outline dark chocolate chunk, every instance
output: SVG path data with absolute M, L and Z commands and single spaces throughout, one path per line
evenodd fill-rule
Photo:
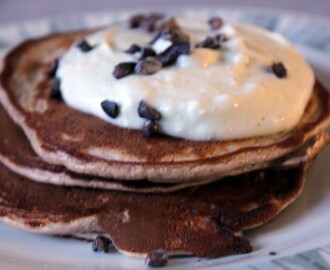
M 83 40 L 78 41 L 76 45 L 76 47 L 78 47 L 81 51 L 86 52 L 87 52 L 93 49 L 94 47 L 95 46 L 91 46 L 85 39 L 81 39 Z
M 92 250 L 95 252 L 105 252 L 105 253 L 109 252 L 109 248 L 112 248 L 112 242 L 107 238 L 103 236 L 99 235 L 94 239 L 94 240 L 92 244 Z
M 153 135 L 154 134 L 158 133 L 159 128 L 158 124 L 156 120 L 152 120 L 148 119 L 144 124 L 142 131 L 142 132 L 145 137 L 149 137 Z
M 223 25 L 223 23 L 224 23 L 222 18 L 215 16 L 217 17 L 212 17 L 209 21 L 209 25 L 210 25 L 212 30 L 216 30 L 220 29 Z
M 144 59 L 148 57 L 151 57 L 156 56 L 156 53 L 152 48 L 146 47 L 142 49 L 141 53 L 140 60 Z
M 59 59 L 55 59 L 53 63 L 52 62 L 52 66 L 48 73 L 49 77 L 51 78 L 55 77 L 58 67 L 59 63 Z
M 134 73 L 134 71 L 136 64 L 135 62 L 122 62 L 115 66 L 113 73 L 113 76 L 117 78 L 118 79 L 122 78 L 133 73 Z
M 60 86 L 61 82 L 59 78 L 55 78 L 52 86 L 50 96 L 51 98 L 60 100 L 62 99 L 62 95 L 60 90 Z
M 163 52 L 157 55 L 157 59 L 161 62 L 163 67 L 169 66 L 175 63 L 180 55 L 185 54 L 189 54 L 190 50 L 190 44 L 188 43 L 175 43 L 169 47 Z
M 146 103 L 147 102 L 142 101 L 139 103 L 138 112 L 139 116 L 146 119 L 153 120 L 160 120 L 161 118 L 161 114 L 155 109 Z
M 105 113 L 111 117 L 112 118 L 116 118 L 118 116 L 119 112 L 119 107 L 117 103 L 112 101 L 106 100 L 105 100 L 101 102 L 101 106 Z
M 150 75 L 155 73 L 159 71 L 162 67 L 162 63 L 155 57 L 148 57 L 144 59 L 139 61 L 136 65 L 135 68 L 135 73 L 143 75 Z
M 157 249 L 159 250 L 155 250 L 149 253 L 148 254 L 145 260 L 145 264 L 150 267 L 162 267 L 167 265 L 168 261 L 168 255 L 166 251 L 162 249 Z
M 126 53 L 133 54 L 137 52 L 140 52 L 141 51 L 141 47 L 139 45 L 133 44 L 132 44 L 129 49 L 125 50 Z
M 287 71 L 283 63 L 279 62 L 277 62 L 272 64 L 271 68 L 275 75 L 279 78 L 286 78 L 287 76 Z

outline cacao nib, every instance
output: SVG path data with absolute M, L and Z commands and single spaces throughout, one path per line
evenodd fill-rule
M 85 39 L 83 39 L 79 41 L 76 45 L 82 52 L 87 52 L 91 51 L 94 47 L 89 44 Z
M 125 51 L 126 53 L 133 54 L 137 52 L 140 52 L 141 51 L 141 47 L 139 45 L 133 44 L 126 50 Z
M 94 239 L 94 240 L 92 244 L 92 250 L 95 252 L 103 252 L 107 253 L 108 252 L 110 247 L 111 247 L 112 243 L 109 239 L 103 236 L 99 235 Z
M 210 17 L 209 24 L 210 25 L 212 30 L 216 30 L 220 29 L 223 25 L 224 23 L 222 18 L 216 16 L 211 18 Z
M 141 60 L 148 57 L 156 56 L 156 53 L 152 48 L 146 47 L 142 49 L 140 59 Z
M 59 59 L 55 59 L 53 63 L 52 62 L 52 66 L 48 73 L 49 77 L 51 78 L 55 77 L 58 67 L 59 63 Z
M 105 113 L 111 117 L 112 118 L 116 118 L 118 116 L 119 112 L 119 107 L 117 103 L 109 100 L 105 100 L 101 102 L 101 106 Z
M 158 133 L 159 128 L 158 124 L 156 120 L 153 120 L 147 119 L 142 129 L 142 132 L 145 137 L 150 137 L 155 134 Z
M 277 63 L 273 63 L 271 67 L 272 70 L 277 77 L 283 79 L 281 78 L 286 78 L 287 76 L 287 71 L 283 63 L 279 62 L 275 62 Z
M 134 71 L 136 64 L 135 62 L 122 62 L 115 66 L 113 73 L 113 76 L 118 79 L 120 79 L 124 77 L 133 73 L 134 73 Z
M 163 52 L 157 55 L 157 59 L 161 62 L 163 67 L 169 66 L 175 64 L 175 63 L 180 55 L 185 54 L 189 54 L 190 50 L 190 44 L 188 43 L 176 43 L 172 45 Z
M 146 17 L 142 14 L 138 14 L 133 16 L 129 19 L 129 27 L 134 29 L 135 28 L 139 28 L 141 24 L 141 23 L 145 18 Z
M 189 39 L 189 35 L 188 35 L 179 28 L 169 28 L 171 29 L 164 30 L 162 33 L 161 37 L 164 39 L 169 40 L 174 43 L 189 43 L 190 37 Z
M 60 87 L 61 82 L 59 78 L 55 78 L 53 83 L 50 95 L 51 98 L 59 100 L 62 100 L 62 96 L 61 92 Z
M 134 29 L 135 28 L 139 28 L 147 32 L 152 32 L 156 30 L 156 23 L 161 19 L 165 16 L 164 15 L 159 13 L 152 13 L 148 15 L 139 14 L 134 16 L 132 16 L 129 20 L 129 27 Z
M 150 75 L 155 73 L 159 71 L 162 67 L 162 63 L 155 57 L 148 57 L 144 59 L 139 61 L 136 65 L 135 68 L 135 73 L 143 75 Z
M 162 249 L 157 249 L 159 250 L 155 250 L 149 253 L 148 254 L 145 260 L 145 264 L 150 267 L 162 267 L 167 265 L 168 261 L 168 255 L 166 251 Z
M 161 114 L 155 109 L 146 103 L 147 102 L 142 101 L 139 103 L 138 112 L 139 116 L 146 119 L 153 120 L 160 120 L 161 118 Z
M 199 43 L 194 46 L 197 48 L 202 48 L 215 49 L 219 49 L 220 47 L 220 45 L 214 40 L 215 39 L 211 37 L 207 37 L 206 39 Z

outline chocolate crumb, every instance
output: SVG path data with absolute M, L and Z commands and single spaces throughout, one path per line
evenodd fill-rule
M 132 44 L 129 49 L 125 50 L 126 53 L 133 54 L 137 52 L 141 52 L 141 47 L 139 45 L 133 44 Z
M 151 57 L 156 56 L 156 53 L 152 48 L 146 47 L 142 49 L 140 59 L 138 60 L 142 60 L 148 57 Z
M 135 68 L 136 64 L 135 62 L 122 62 L 115 66 L 113 73 L 112 73 L 115 78 L 120 79 L 124 77 L 133 73 Z
M 283 63 L 279 62 L 276 62 L 272 64 L 271 69 L 278 78 L 286 78 L 287 76 L 287 71 Z
M 55 78 L 53 83 L 50 95 L 51 98 L 59 100 L 62 100 L 62 95 L 60 90 L 60 86 L 61 82 L 59 78 Z
M 190 50 L 190 44 L 188 43 L 175 43 L 169 47 L 164 51 L 161 53 L 157 55 L 157 59 L 161 62 L 163 67 L 169 66 L 175 64 L 175 63 L 180 55 L 185 54 L 189 54 Z
M 91 51 L 94 47 L 89 44 L 85 39 L 83 39 L 77 42 L 79 43 L 76 44 L 76 48 L 77 46 L 81 51 L 86 52 Z
M 149 253 L 148 254 L 145 260 L 145 264 L 150 267 L 162 267 L 167 265 L 168 261 L 168 256 L 166 251 L 162 249 L 157 249 L 159 250 L 155 250 Z
M 146 103 L 147 102 L 142 101 L 139 103 L 138 112 L 139 116 L 146 119 L 151 120 L 160 120 L 161 118 L 161 114 L 155 109 Z
M 119 107 L 117 103 L 112 101 L 106 100 L 105 100 L 101 102 L 101 106 L 105 113 L 111 117 L 112 118 L 116 118 L 118 116 L 119 112 Z
M 94 240 L 92 244 L 92 250 L 95 252 L 103 252 L 108 253 L 110 247 L 112 250 L 112 242 L 107 238 L 103 236 L 99 235 L 94 239 Z
M 144 59 L 139 61 L 136 65 L 135 67 L 135 71 L 137 74 L 146 75 L 150 75 L 155 73 L 159 71 L 162 67 L 162 63 L 155 57 L 148 57 Z
M 273 251 L 269 252 L 269 254 L 270 256 L 274 256 L 278 254 L 274 251 Z
M 58 67 L 59 63 L 59 59 L 55 59 L 53 63 L 52 62 L 52 66 L 48 73 L 49 77 L 51 78 L 55 77 Z
M 209 22 L 209 26 L 210 25 L 212 30 L 216 30 L 220 29 L 223 25 L 224 23 L 223 19 L 217 16 L 210 18 Z

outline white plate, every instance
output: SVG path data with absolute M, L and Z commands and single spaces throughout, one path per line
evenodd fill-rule
M 208 269 L 231 268 L 252 269 L 274 267 L 289 269 L 298 265 L 305 267 L 307 262 L 303 265 L 295 261 L 288 263 L 280 258 L 325 245 L 330 243 L 330 171 L 329 167 L 330 153 L 330 147 L 327 147 L 310 168 L 305 189 L 301 197 L 275 220 L 255 230 L 248 232 L 247 235 L 255 249 L 251 254 L 238 255 L 210 260 L 194 258 L 183 258 L 170 260 L 167 269 Z M 0 223 L 0 269 L 12 270 L 17 269 L 100 269 L 144 269 L 144 260 L 131 258 L 118 254 L 100 254 L 91 252 L 91 244 L 71 239 L 50 237 L 30 234 L 12 228 Z M 6 36 L 0 35 L 0 44 L 10 45 L 26 37 L 64 28 L 78 28 L 82 26 L 95 26 L 95 14 L 79 19 L 79 24 L 75 18 L 65 27 L 64 23 L 44 21 L 35 29 L 30 25 L 38 25 L 34 23 L 17 26 L 12 26 L 0 29 Z M 311 41 L 300 37 L 296 33 L 299 48 L 306 56 L 315 69 L 321 80 L 330 88 L 330 58 L 325 52 L 329 43 L 316 43 L 319 47 L 311 46 Z M 245 12 L 235 10 L 225 16 L 234 19 L 241 18 L 245 21 L 259 22 L 262 16 L 261 24 L 270 27 L 281 26 L 280 30 L 290 37 L 293 30 L 302 29 L 295 18 L 296 24 L 292 26 L 288 22 L 293 18 L 288 15 L 284 17 L 271 13 L 268 18 L 264 12 L 256 11 L 249 18 Z M 308 22 L 305 16 L 302 21 L 309 27 L 315 27 L 315 19 Z M 323 261 L 317 263 L 327 270 L 328 263 Z M 276 256 L 269 255 L 271 251 L 276 252 Z M 107 20 L 114 18 L 108 15 Z M 290 31 L 282 25 L 290 27 Z M 324 258 L 329 259 L 330 253 Z M 312 260 L 309 265 L 315 265 Z M 216 13 L 213 9 L 212 14 Z M 101 18 L 98 14 L 96 17 Z

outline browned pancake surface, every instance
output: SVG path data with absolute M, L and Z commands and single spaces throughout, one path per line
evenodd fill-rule
M 0 82 L 0 97 L 3 104 L 17 123 L 22 126 L 36 152 L 44 159 L 51 163 L 63 165 L 75 172 L 124 179 L 142 179 L 146 178 L 153 181 L 172 182 L 198 181 L 202 179 L 217 179 L 223 176 L 249 170 L 250 167 L 263 167 L 265 162 L 282 156 L 300 147 L 305 141 L 319 133 L 329 122 L 330 109 L 329 94 L 320 84 L 316 84 L 311 100 L 300 123 L 291 131 L 270 136 L 249 138 L 241 140 L 227 141 L 197 142 L 162 136 L 157 136 L 150 138 L 145 138 L 140 131 L 120 128 L 95 117 L 70 108 L 63 102 L 49 99 L 52 81 L 47 74 L 54 59 L 62 56 L 77 38 L 86 33 L 54 35 L 39 39 L 26 42 L 10 52 L 4 59 Z
M 56 165 L 47 163 L 33 151 L 29 142 L 20 127 L 16 125 L 0 105 L 0 161 L 6 166 L 14 172 L 39 182 L 60 185 L 87 187 L 127 191 L 131 192 L 148 193 L 171 192 L 196 185 L 207 184 L 209 181 L 176 183 L 155 183 L 144 180 L 129 181 L 98 177 L 90 175 L 84 175 L 72 172 L 68 170 L 63 166 Z M 310 163 L 323 147 L 327 144 L 330 139 L 330 134 L 321 133 L 317 136 L 312 138 L 296 151 L 279 159 L 273 161 L 265 166 L 270 166 L 274 168 L 286 166 L 289 167 L 296 166 L 302 163 Z
M 248 228 L 252 228 L 268 221 L 273 218 L 298 196 L 302 190 L 305 170 L 303 166 L 287 170 L 265 170 L 228 178 L 211 184 L 166 194 L 141 194 L 113 191 L 105 191 L 89 189 L 63 187 L 37 183 L 17 175 L 0 165 L 0 217 L 12 225 L 37 232 L 63 234 L 85 232 L 98 228 L 107 232 L 119 250 L 135 255 L 144 254 L 154 249 L 164 248 L 170 252 L 182 254 L 186 252 L 201 256 L 211 257 L 221 255 L 225 252 L 247 252 L 251 250 L 248 240 L 242 236 L 240 231 Z M 68 226 L 74 222 L 75 226 Z
M 189 183 L 153 183 L 146 180 L 127 181 L 110 178 L 105 178 L 89 175 L 84 175 L 72 172 L 68 170 L 63 166 L 56 165 L 47 163 L 33 151 L 28 140 L 20 127 L 16 125 L 0 104 L 0 161 L 13 171 L 34 180 L 45 183 L 50 183 L 59 185 L 63 185 L 87 187 L 118 190 L 145 193 L 166 192 L 170 192 L 188 187 L 188 186 L 204 184 L 206 181 Z

